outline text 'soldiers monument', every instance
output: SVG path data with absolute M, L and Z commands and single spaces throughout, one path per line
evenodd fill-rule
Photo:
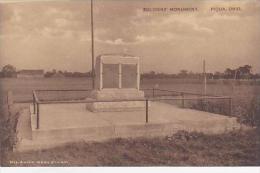
M 144 92 L 140 90 L 140 78 L 139 61 L 139 57 L 127 55 L 111 54 L 101 55 L 96 58 L 95 71 L 95 88 L 91 94 L 91 99 L 98 101 L 96 102 L 87 104 L 87 109 L 94 111 L 118 111 L 137 110 L 145 108 L 145 103 L 142 101 L 135 101 L 133 100 L 144 99 Z M 112 100 L 114 102 L 108 102 Z

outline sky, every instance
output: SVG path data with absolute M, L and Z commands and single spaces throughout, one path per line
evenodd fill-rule
M 195 0 L 176 1 L 162 0 L 94 0 L 94 47 L 95 57 L 101 54 L 120 53 L 129 54 L 140 57 L 141 67 L 142 72 L 154 71 L 168 73 L 176 73 L 183 69 L 195 72 L 202 72 L 203 59 L 205 59 L 207 72 L 223 71 L 227 68 L 236 68 L 243 65 L 248 64 L 253 66 L 253 72 L 260 73 L 260 0 L 229 1 L 219 0 Z M 91 69 L 91 41 L 90 18 L 90 1 L 86 0 L 30 1 L 31 2 L 7 1 L 0 0 L 0 67 L 10 63 L 18 69 L 33 69 L 77 71 L 85 72 Z M 170 8 L 197 8 L 197 11 L 170 11 Z M 153 8 L 166 8 L 168 11 L 157 11 Z M 228 9 L 225 11 L 217 11 L 216 7 Z M 241 10 L 229 10 L 229 7 L 237 7 Z M 151 10 L 144 12 L 144 7 Z

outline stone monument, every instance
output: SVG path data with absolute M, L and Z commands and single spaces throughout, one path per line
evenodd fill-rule
M 144 99 L 144 92 L 140 90 L 140 80 L 139 59 L 138 57 L 127 55 L 108 54 L 106 55 L 101 55 L 96 58 L 95 71 L 95 88 L 88 99 L 94 101 L 93 103 L 88 103 L 86 108 L 94 112 L 103 111 L 126 111 L 144 109 L 145 107 L 145 101 L 133 101 L 136 100 L 140 100 Z

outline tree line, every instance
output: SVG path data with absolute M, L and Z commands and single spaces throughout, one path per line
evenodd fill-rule
M 260 74 L 255 73 L 252 73 L 252 66 L 248 65 L 244 65 L 234 69 L 228 68 L 226 68 L 224 72 L 206 73 L 207 78 L 210 79 L 258 79 L 260 78 Z M 152 71 L 145 73 L 141 74 L 141 78 L 182 78 L 199 79 L 203 77 L 205 75 L 202 73 L 195 73 L 191 71 L 185 70 L 180 70 L 180 72 L 175 74 L 158 73 L 154 71 Z M 51 71 L 47 71 L 44 73 L 44 77 L 48 78 L 49 77 L 56 77 L 54 76 L 61 77 L 91 77 L 92 74 L 91 71 L 83 73 L 81 72 L 75 72 L 63 71 L 54 69 Z M 0 77 L 10 78 L 11 77 L 17 77 L 18 72 L 14 66 L 8 64 L 3 67 L 0 72 Z
M 51 77 L 91 77 L 91 72 L 84 72 L 86 73 L 79 72 L 75 72 L 63 71 L 54 69 L 50 71 L 46 71 L 44 74 L 44 77 L 48 78 Z M 17 71 L 15 67 L 9 64 L 7 65 L 5 65 L 0 72 L 0 77 L 5 78 L 15 78 L 19 72 L 20 71 Z
M 53 69 L 54 70 L 45 72 L 44 77 L 48 78 L 49 77 L 56 77 L 54 76 L 60 77 L 58 76 L 65 77 L 91 77 L 92 74 L 91 71 L 83 73 L 81 72 L 73 72 L 57 70 Z
M 260 74 L 254 73 L 252 73 L 252 66 L 248 65 L 243 65 L 245 66 L 240 66 L 237 68 L 232 69 L 230 68 L 226 68 L 224 72 L 206 73 L 207 78 L 210 79 L 258 79 L 260 78 Z M 191 71 L 185 70 L 180 70 L 180 72 L 175 74 L 156 73 L 155 71 L 151 71 L 147 73 L 144 73 L 140 76 L 143 78 L 177 78 L 184 79 L 182 78 L 193 79 L 200 79 L 205 75 L 202 73 L 195 73 Z

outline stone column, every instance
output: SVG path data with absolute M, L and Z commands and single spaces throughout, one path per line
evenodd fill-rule
M 120 62 L 119 64 L 119 89 L 123 88 L 122 87 L 122 66 Z

